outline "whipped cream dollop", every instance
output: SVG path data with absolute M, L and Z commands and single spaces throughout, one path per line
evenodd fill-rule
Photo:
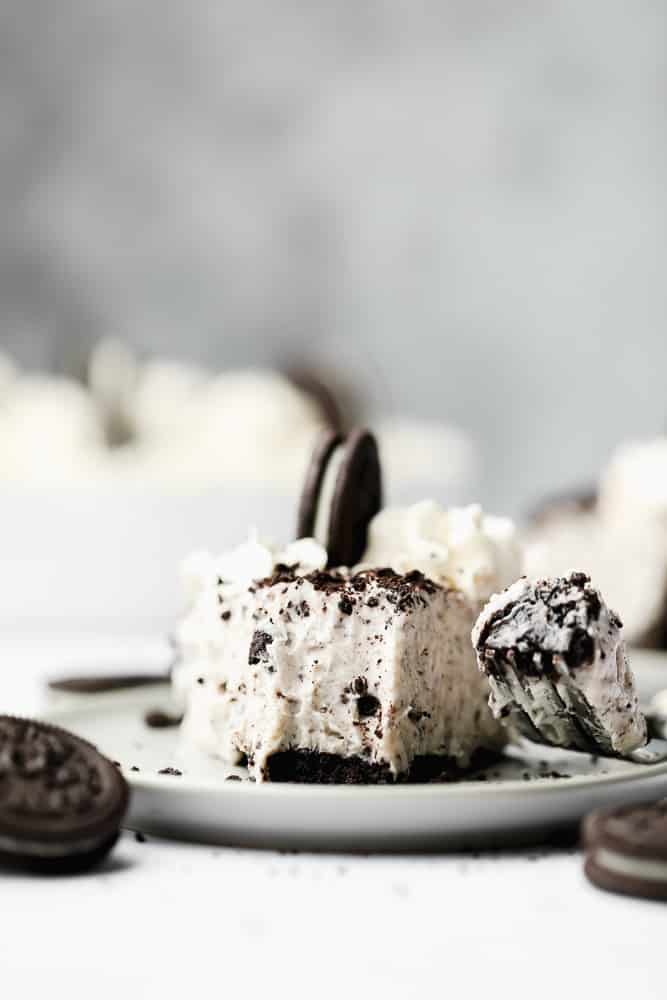
M 510 519 L 484 514 L 479 504 L 445 510 L 433 501 L 427 500 L 405 508 L 389 508 L 379 513 L 371 522 L 367 547 L 362 560 L 363 567 L 391 566 L 396 572 L 405 573 L 417 569 L 434 581 L 455 586 L 476 602 L 481 603 L 516 580 L 522 572 L 522 553 L 515 526 Z
M 325 567 L 327 560 L 326 550 L 312 539 L 304 538 L 280 548 L 251 535 L 248 540 L 236 547 L 219 555 L 204 551 L 195 552 L 184 561 L 182 575 L 187 605 L 185 614 L 174 634 L 180 653 L 172 675 L 174 695 L 184 706 L 197 679 L 212 663 L 222 682 L 236 674 L 242 675 L 247 666 L 249 644 L 255 627 L 251 614 L 253 599 L 249 589 L 253 582 L 271 576 L 277 565 L 297 566 L 304 575 Z M 221 617 L 222 608 L 242 608 L 242 614 L 234 614 L 229 625 Z M 208 724 L 201 721 L 204 730 Z
M 243 591 L 255 581 L 269 577 L 278 565 L 297 566 L 304 575 L 325 568 L 327 560 L 326 550 L 312 538 L 302 538 L 281 548 L 257 538 L 252 532 L 248 539 L 236 547 L 216 556 L 206 551 L 194 552 L 183 562 L 182 575 L 186 596 L 190 607 L 195 607 L 202 594 L 211 589 L 217 593 L 221 591 L 229 593 Z

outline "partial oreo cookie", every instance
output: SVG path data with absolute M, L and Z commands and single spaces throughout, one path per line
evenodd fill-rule
M 321 434 L 312 453 L 300 499 L 297 521 L 297 538 L 313 537 L 314 533 L 318 507 L 318 502 L 328 464 L 334 452 L 343 442 L 343 436 L 333 430 L 326 430 Z
M 592 883 L 608 891 L 653 899 L 667 901 L 667 799 L 653 804 L 632 806 L 593 812 L 583 821 L 582 836 L 585 849 L 585 874 Z
M 102 755 L 89 743 L 60 728 L 40 722 L 9 716 L 0 716 L 0 862 L 49 873 L 66 873 L 84 870 L 100 862 L 116 842 L 130 800 L 127 783 L 114 764 Z
M 344 445 L 344 454 L 336 481 L 329 518 L 329 533 L 327 549 L 330 566 L 353 566 L 360 560 L 366 547 L 369 523 L 382 507 L 382 489 L 381 472 L 377 444 L 373 435 L 366 430 L 358 429 L 350 433 Z
M 319 410 L 323 421 L 328 428 L 339 432 L 343 427 L 343 419 L 340 405 L 335 391 L 323 379 L 317 371 L 306 367 L 291 367 L 286 370 L 287 377 L 292 384 L 308 396 L 315 404 Z
M 322 436 L 315 449 L 300 502 L 297 530 L 297 537 L 313 536 L 327 549 L 329 567 L 353 566 L 360 560 L 366 547 L 368 524 L 382 507 L 382 479 L 376 439 L 368 430 L 356 429 L 344 439 L 333 432 L 327 432 Z

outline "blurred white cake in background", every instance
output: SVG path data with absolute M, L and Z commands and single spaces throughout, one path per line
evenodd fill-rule
M 173 570 L 187 553 L 199 547 L 225 548 L 256 523 L 267 536 L 289 538 L 293 534 L 297 500 L 313 444 L 327 420 L 327 413 L 314 394 L 277 370 L 241 370 L 216 373 L 189 363 L 160 359 L 141 362 L 121 341 L 102 341 L 91 355 L 87 384 L 63 377 L 22 373 L 9 359 L 0 358 L 0 548 L 1 624 L 12 627 L 43 619 L 58 627 L 119 627 L 161 628 L 177 615 L 181 599 Z M 440 423 L 395 419 L 380 421 L 377 434 L 386 474 L 388 503 L 404 503 L 428 494 L 447 504 L 469 501 L 476 468 L 474 447 L 463 433 Z
M 667 437 L 659 437 L 650 440 L 624 443 L 616 449 L 601 478 L 599 496 L 599 509 L 607 524 L 613 524 L 630 519 L 634 521 L 640 520 L 651 525 L 656 534 L 656 540 L 664 545 L 667 540 Z
M 667 644 L 667 438 L 657 438 L 650 441 L 625 443 L 616 450 L 601 477 L 597 495 L 580 502 L 574 497 L 547 504 L 526 531 L 526 567 L 529 576 L 565 575 L 572 571 L 584 570 L 607 596 L 610 606 L 620 614 L 628 641 L 637 645 L 664 648 Z

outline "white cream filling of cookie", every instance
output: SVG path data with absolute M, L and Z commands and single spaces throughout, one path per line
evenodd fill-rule
M 338 477 L 343 462 L 345 451 L 345 445 L 339 445 L 334 450 L 328 461 L 327 465 L 316 503 L 316 515 L 313 536 L 318 543 L 326 548 L 328 544 L 329 534 L 329 526 L 332 503 Z
M 592 860 L 598 866 L 618 875 L 633 878 L 663 882 L 667 883 L 667 861 L 644 859 L 623 855 L 604 847 L 599 847 L 592 852 Z

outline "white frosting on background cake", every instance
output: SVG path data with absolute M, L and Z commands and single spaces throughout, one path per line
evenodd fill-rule
M 650 440 L 625 443 L 616 450 L 601 479 L 599 503 L 601 517 L 610 527 L 616 519 L 623 521 L 637 517 L 652 518 L 656 528 L 664 533 L 663 544 L 667 541 L 667 436 Z
M 95 476 L 104 448 L 104 433 L 95 404 L 83 387 L 71 380 L 54 376 L 27 375 L 10 381 L 4 393 L 0 413 L 0 477 L 13 482 L 26 482 L 34 484 L 67 482 L 81 474 Z
M 628 643 L 647 646 L 664 644 L 667 620 L 667 437 L 643 442 L 626 443 L 618 448 L 601 478 L 598 503 L 591 509 L 582 510 L 573 505 L 556 505 L 526 531 L 525 569 L 528 576 L 563 575 L 573 571 L 585 570 L 594 578 L 622 619 Z
M 87 362 L 87 386 L 72 378 L 28 375 L 3 354 L 0 359 L 0 478 L 24 485 L 87 485 L 123 488 L 146 484 L 171 492 L 198 491 L 228 484 L 251 489 L 269 487 L 283 495 L 291 495 L 302 480 L 316 438 L 327 421 L 312 380 L 314 394 L 307 390 L 308 378 L 302 383 L 272 369 L 229 370 L 219 373 L 187 361 L 161 358 L 142 360 L 121 340 L 110 338 L 98 342 Z M 437 489 L 450 497 L 469 491 L 475 468 L 476 450 L 466 433 L 442 423 L 397 417 L 379 422 L 378 437 L 390 491 L 397 498 Z M 10 400 L 20 419 L 14 419 L 4 404 Z
M 605 593 L 611 606 L 620 611 L 627 643 L 650 645 L 658 639 L 657 633 L 666 610 L 667 596 L 667 554 L 663 555 L 650 524 L 630 518 L 618 522 L 614 531 L 606 524 L 597 512 L 566 511 L 555 513 L 526 535 L 524 572 L 533 579 L 548 575 L 564 576 L 574 571 L 586 570 Z

